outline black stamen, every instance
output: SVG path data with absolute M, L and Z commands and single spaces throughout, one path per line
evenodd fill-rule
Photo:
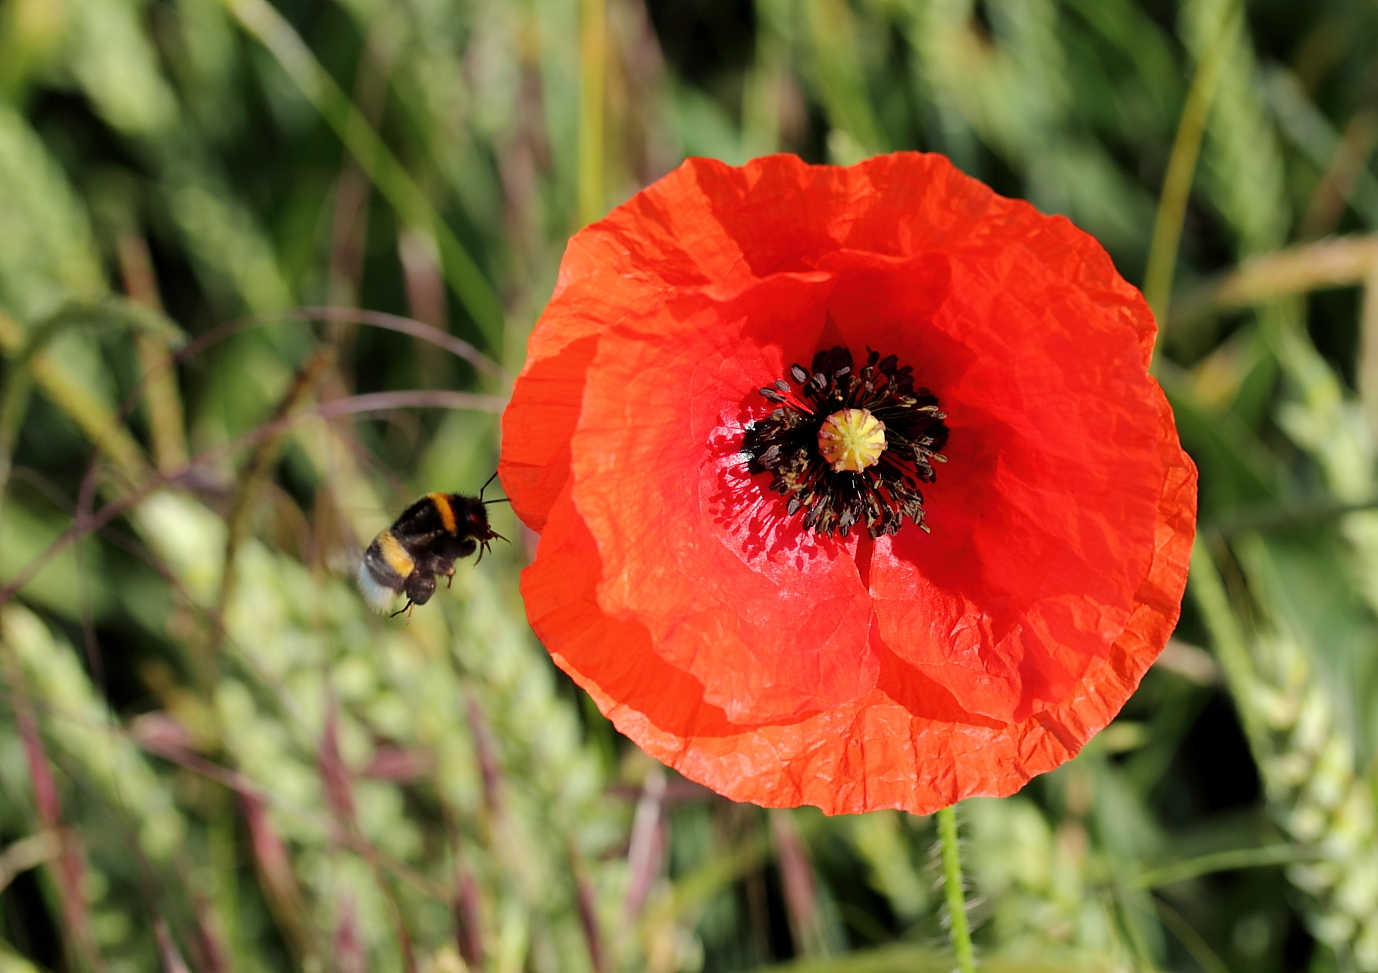
M 803 511 L 802 525 L 819 533 L 848 535 L 853 526 L 864 525 L 872 537 L 897 533 L 906 517 L 928 532 L 919 484 L 935 481 L 932 463 L 947 461 L 940 451 L 949 437 L 937 399 L 927 389 L 914 387 L 912 366 L 899 366 L 897 355 L 884 356 L 870 349 L 862 368 L 854 370 L 852 353 L 842 346 L 817 352 L 808 370 L 796 362 L 787 373 L 801 389 L 792 401 L 785 396 L 794 389 L 785 379 L 759 390 L 763 397 L 781 407 L 748 424 L 742 445 L 751 473 L 771 473 L 770 489 L 788 498 L 786 510 L 790 517 Z M 828 416 L 848 408 L 866 410 L 885 424 L 886 447 L 875 465 L 859 472 L 834 471 L 818 450 L 818 432 Z

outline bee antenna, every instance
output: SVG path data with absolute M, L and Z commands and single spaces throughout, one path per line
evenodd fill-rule
M 483 499 L 483 495 L 487 488 L 497 476 L 499 472 L 495 471 L 484 484 L 480 491 L 479 496 L 481 502 Z
M 504 498 L 506 497 L 489 500 L 484 500 L 480 501 L 485 505 L 488 505 L 500 503 L 510 503 L 510 498 Z

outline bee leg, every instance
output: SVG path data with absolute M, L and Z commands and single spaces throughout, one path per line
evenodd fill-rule
M 483 555 L 490 552 L 490 541 L 493 539 L 500 539 L 505 541 L 508 539 L 495 532 L 490 531 L 490 535 L 481 539 L 480 544 L 479 556 L 476 560 L 475 564 L 481 563 Z

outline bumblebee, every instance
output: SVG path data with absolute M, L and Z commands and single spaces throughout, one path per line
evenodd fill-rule
M 377 611 L 386 611 L 398 594 L 405 594 L 408 600 L 394 615 L 429 601 L 436 589 L 436 576 L 444 576 L 452 582 L 456 560 L 470 555 L 481 548 L 480 559 L 493 539 L 504 539 L 489 527 L 486 504 L 501 501 L 485 501 L 480 497 L 441 493 L 428 494 L 406 508 L 391 526 L 380 533 L 365 551 L 358 572 L 358 585 L 366 601 Z

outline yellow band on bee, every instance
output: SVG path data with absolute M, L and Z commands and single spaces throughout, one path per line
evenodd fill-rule
M 427 495 L 434 504 L 438 511 L 445 529 L 449 533 L 453 535 L 457 533 L 457 523 L 455 513 L 445 493 L 432 493 Z
M 414 560 L 389 529 L 379 535 L 377 539 L 381 555 L 386 563 L 400 576 L 404 578 L 410 575 L 415 566 Z

